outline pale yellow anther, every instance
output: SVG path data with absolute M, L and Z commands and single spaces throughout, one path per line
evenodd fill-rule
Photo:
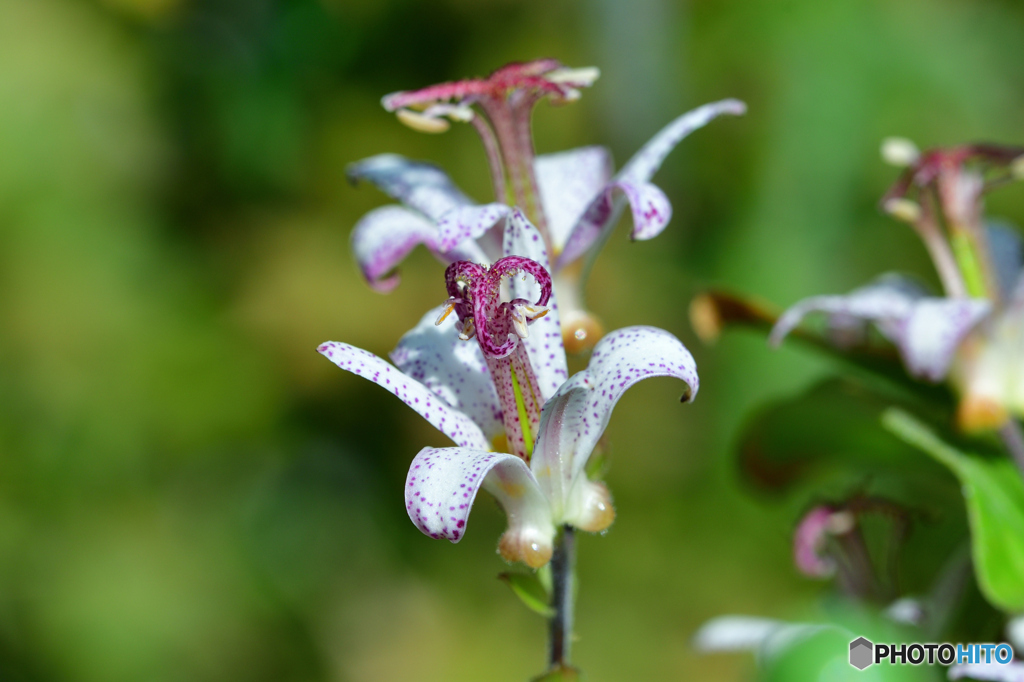
M 828 532 L 834 535 L 843 535 L 852 531 L 856 524 L 856 519 L 852 513 L 848 511 L 842 511 L 830 515 L 826 521 L 825 527 Z
M 437 118 L 407 109 L 400 109 L 396 112 L 396 116 L 400 122 L 409 127 L 420 132 L 431 133 L 441 133 L 447 131 L 450 127 L 450 123 L 446 120 L 442 118 Z
M 473 318 L 469 318 L 464 321 L 461 321 L 456 324 L 456 328 L 459 334 L 460 340 L 467 341 L 473 338 L 476 332 Z
M 1024 179 L 1024 155 L 1022 155 L 1013 160 L 1010 166 L 1011 173 L 1015 179 Z
M 555 83 L 565 83 L 583 86 L 590 86 L 600 77 L 600 69 L 595 67 L 567 68 L 563 67 L 545 74 L 544 78 Z
M 900 137 L 889 137 L 884 139 L 881 145 L 881 155 L 884 161 L 892 166 L 901 167 L 906 167 L 912 165 L 918 161 L 920 153 L 916 145 L 908 139 Z
M 908 223 L 915 223 L 921 218 L 921 209 L 920 205 L 910 199 L 902 198 L 891 198 L 885 202 L 883 209 L 890 215 L 898 219 Z
M 438 317 L 435 322 L 435 326 L 441 325 L 446 318 L 454 311 L 454 303 L 448 303 L 442 311 Z

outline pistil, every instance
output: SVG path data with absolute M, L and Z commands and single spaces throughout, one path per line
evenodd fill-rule
M 489 268 L 466 261 L 453 262 L 446 272 L 446 284 L 450 298 L 437 323 L 453 311 L 458 315 L 460 337 L 467 340 L 475 337 L 482 351 L 501 404 L 508 450 L 528 462 L 532 455 L 543 403 L 536 375 L 526 349 L 520 341 L 528 336 L 528 324 L 548 313 L 546 306 L 551 294 L 551 280 L 545 269 L 534 261 L 522 257 L 510 256 L 498 260 Z M 504 302 L 500 301 L 502 280 L 523 273 L 532 275 L 542 291 L 536 303 L 521 299 Z

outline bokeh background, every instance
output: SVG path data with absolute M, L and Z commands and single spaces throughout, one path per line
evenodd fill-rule
M 471 196 L 488 200 L 485 158 L 470 126 L 432 137 L 405 129 L 377 104 L 383 93 L 486 72 L 508 61 L 552 55 L 571 65 L 598 65 L 604 75 L 575 105 L 538 108 L 534 122 L 539 153 L 603 142 L 621 163 L 670 117 L 706 101 L 734 95 L 750 104 L 746 118 L 718 120 L 683 143 L 655 178 L 676 207 L 671 226 L 656 241 L 630 244 L 621 227 L 599 259 L 587 291 L 590 304 L 610 328 L 644 322 L 681 336 L 697 357 L 703 385 L 694 405 L 678 404 L 679 387 L 666 378 L 639 385 L 619 404 L 609 430 L 618 521 L 605 537 L 580 540 L 577 662 L 593 681 L 634 679 L 737 680 L 754 671 L 749 656 L 698 656 L 688 643 L 699 623 L 722 612 L 798 618 L 814 610 L 825 588 L 795 575 L 788 540 L 798 509 L 744 486 L 732 455 L 737 428 L 765 401 L 794 393 L 834 369 L 827 361 L 789 349 L 771 353 L 757 334 L 727 334 L 714 348 L 701 345 L 688 326 L 687 303 L 704 286 L 719 285 L 783 305 L 813 292 L 846 290 L 889 268 L 935 278 L 910 230 L 879 215 L 875 203 L 895 174 L 877 156 L 881 137 L 899 133 L 927 146 L 975 140 L 1024 141 L 1024 6 L 1011 0 L 576 0 L 0 0 L 0 681 L 524 680 L 544 668 L 545 628 L 494 576 L 506 568 L 494 550 L 505 520 L 495 503 L 482 494 L 465 540 L 457 545 L 428 540 L 407 521 L 401 491 L 408 463 L 419 447 L 446 441 L 382 389 L 333 367 L 313 351 L 322 340 L 344 340 L 384 355 L 425 310 L 444 299 L 440 265 L 421 249 L 405 263 L 403 285 L 385 297 L 366 288 L 351 258 L 347 236 L 360 214 L 387 201 L 372 188 L 347 185 L 345 165 L 374 153 L 395 152 L 440 163 Z M 993 211 L 1024 223 L 1024 196 L 1013 188 L 993 197 Z

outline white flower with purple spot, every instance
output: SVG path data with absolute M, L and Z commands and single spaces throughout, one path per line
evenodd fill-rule
M 426 535 L 458 542 L 464 534 L 471 507 L 479 490 L 484 487 L 500 502 L 508 517 L 508 528 L 498 545 L 505 559 L 539 567 L 550 561 L 556 529 L 563 524 L 594 533 L 608 528 L 615 516 L 606 485 L 589 479 L 583 469 L 607 425 L 614 405 L 628 388 L 642 379 L 658 376 L 676 377 L 685 383 L 684 401 L 692 400 L 699 386 L 694 360 L 682 343 L 668 332 L 649 327 L 631 327 L 609 333 L 594 348 L 588 368 L 569 378 L 546 249 L 535 227 L 516 209 L 508 217 L 504 238 L 504 256 L 488 266 L 461 260 L 451 264 L 446 273 L 447 303 L 425 315 L 419 324 L 402 338 L 392 355 L 395 366 L 361 349 L 340 342 L 323 343 L 317 350 L 338 366 L 366 378 L 389 390 L 456 443 L 457 447 L 423 449 L 412 461 L 406 484 L 406 507 L 412 521 Z
M 1011 416 L 1024 417 L 1024 275 L 1021 238 L 1015 229 L 983 219 L 984 192 L 1017 178 L 1024 148 L 989 145 L 967 145 L 918 153 L 911 143 L 889 139 L 883 146 L 883 155 L 891 162 L 909 165 L 881 202 L 885 212 L 911 225 L 924 242 L 942 283 L 945 296 L 934 296 L 906 278 L 890 274 L 846 295 L 815 296 L 796 303 L 779 318 L 768 340 L 776 346 L 811 313 L 826 312 L 831 327 L 843 339 L 862 338 L 869 321 L 897 348 L 910 375 L 935 383 L 948 378 L 960 395 L 958 421 L 967 430 L 999 428 Z
M 349 167 L 351 181 L 368 180 L 404 205 L 379 207 L 362 217 L 352 233 L 353 250 L 366 279 L 378 290 L 387 291 L 398 285 L 397 264 L 420 243 L 446 264 L 462 259 L 488 264 L 501 257 L 501 225 L 511 206 L 519 206 L 532 220 L 552 257 L 554 288 L 562 299 L 564 340 L 571 353 L 590 348 L 601 336 L 600 324 L 584 309 L 582 294 L 586 273 L 628 203 L 633 219 L 632 239 L 645 240 L 657 236 L 671 219 L 672 207 L 664 193 L 649 181 L 671 150 L 685 137 L 722 114 L 741 115 L 746 106 L 734 98 L 708 104 L 680 116 L 660 131 L 615 175 L 609 150 L 595 146 L 535 157 L 530 121 L 532 109 L 539 100 L 572 101 L 599 76 L 596 69 L 567 69 L 555 60 L 544 59 L 503 67 L 485 79 L 466 80 L 385 96 L 383 106 L 416 129 L 434 133 L 448 128 L 448 119 L 471 122 L 482 138 L 488 158 L 496 203 L 476 205 L 438 167 L 391 154 L 373 156 Z

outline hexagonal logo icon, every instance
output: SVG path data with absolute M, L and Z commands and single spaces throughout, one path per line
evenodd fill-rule
M 863 670 L 873 664 L 873 643 L 863 637 L 859 637 L 850 643 L 849 656 L 849 663 L 859 670 Z

